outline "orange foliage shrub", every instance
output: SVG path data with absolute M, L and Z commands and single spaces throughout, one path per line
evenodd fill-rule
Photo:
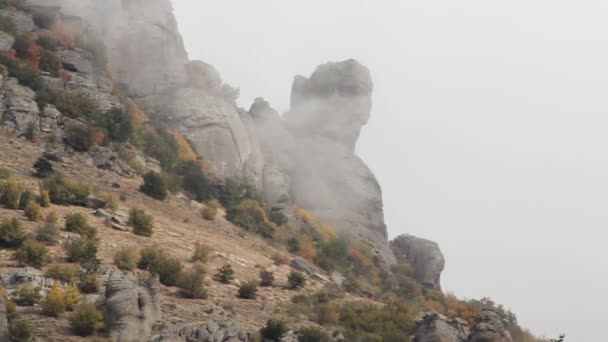
M 179 150 L 179 156 L 180 160 L 188 161 L 192 161 L 197 159 L 197 155 L 192 149 L 190 145 L 183 135 L 178 132 L 174 131 L 170 131 L 174 138 L 178 146 Z
M 300 253 L 303 258 L 309 261 L 314 262 L 314 259 L 316 255 L 316 250 L 315 246 L 312 243 L 308 242 L 302 245 L 302 248 Z
M 446 313 L 446 309 L 444 305 L 436 301 L 429 299 L 427 299 L 424 304 L 425 304 L 425 307 L 429 310 L 437 313 L 444 314 Z
M 446 299 L 447 313 L 448 317 L 453 318 L 457 317 L 465 320 L 472 327 L 475 323 L 475 313 L 472 307 L 465 302 L 457 298 L 454 294 L 449 293 L 446 295 Z
M 296 207 L 294 210 L 294 214 L 297 220 L 301 221 L 310 230 L 309 232 L 313 237 L 317 239 L 321 242 L 327 242 L 336 238 L 337 236 L 334 229 L 330 226 L 324 223 L 322 223 L 312 214 L 306 210 L 300 207 Z

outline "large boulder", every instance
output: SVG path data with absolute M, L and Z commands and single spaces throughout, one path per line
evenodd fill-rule
M 440 314 L 429 312 L 423 312 L 416 322 L 414 342 L 466 342 L 469 334 L 469 328 L 464 320 L 456 318 L 450 319 Z
M 36 29 L 36 26 L 33 20 L 32 15 L 23 11 L 9 7 L 6 9 L 0 10 L 0 17 L 10 17 L 15 24 L 17 32 L 22 33 L 27 33 L 32 31 Z
M 468 342 L 514 342 L 511 336 L 504 326 L 500 317 L 495 311 L 485 309 L 481 311 L 476 317 L 476 324 L 471 330 Z
M 8 50 L 9 49 L 13 46 L 15 39 L 9 34 L 5 32 L 1 31 L 0 32 L 0 51 Z
M 105 326 L 110 336 L 114 341 L 121 342 L 139 341 L 148 338 L 151 334 L 153 324 L 161 319 L 160 301 L 160 285 L 158 277 L 156 275 L 144 280 L 137 279 L 135 275 L 115 270 L 110 273 L 105 286 L 105 295 L 104 312 Z
M 409 235 L 400 235 L 391 242 L 391 247 L 397 259 L 407 261 L 413 267 L 414 273 L 414 278 L 427 290 L 441 290 L 440 277 L 445 265 L 445 259 L 437 243 L 432 241 Z
M 10 131 L 19 134 L 24 134 L 30 129 L 38 130 L 39 122 L 39 109 L 35 100 L 36 96 L 35 92 L 28 88 L 20 85 L 16 78 L 9 78 L 0 86 L 0 114 L 1 120 L 5 127 Z

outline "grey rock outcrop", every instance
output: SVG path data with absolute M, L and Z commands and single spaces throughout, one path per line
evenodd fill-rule
M 0 274 L 0 281 L 3 287 L 10 291 L 22 287 L 40 287 L 45 290 L 50 288 L 57 283 L 54 279 L 45 277 L 41 271 L 30 267 L 26 267 L 24 268 L 19 268 Z
M 499 315 L 495 312 L 491 310 L 482 310 L 476 317 L 476 325 L 471 329 L 471 333 L 467 342 L 514 342 L 508 331 L 504 327 Z
M 163 326 L 160 334 L 153 337 L 150 342 L 246 342 L 251 341 L 251 337 L 247 331 L 239 326 L 236 321 L 229 319 L 221 319 L 202 324 L 185 324 L 181 325 L 173 324 L 168 324 Z
M 0 78 L 0 114 L 3 124 L 8 130 L 17 134 L 23 134 L 27 132 L 28 128 L 33 128 L 37 130 L 39 126 L 39 109 L 35 99 L 36 95 L 34 91 L 29 88 L 20 85 L 16 78 L 10 78 L 3 82 Z
M 13 46 L 15 39 L 9 34 L 5 32 L 1 31 L 0 32 L 0 51 L 8 50 L 9 49 Z
M 105 286 L 105 295 L 104 312 L 105 326 L 111 338 L 116 342 L 139 341 L 144 340 L 151 335 L 152 327 L 155 322 L 159 321 L 161 317 L 160 302 L 160 284 L 157 276 L 153 276 L 145 280 L 139 280 L 134 274 L 127 274 L 117 270 L 113 270 L 110 274 Z
M 3 296 L 0 295 L 0 342 L 8 342 L 10 341 L 9 336 L 9 329 L 7 315 L 6 303 Z
M 0 16 L 5 17 L 10 17 L 15 24 L 17 32 L 24 33 L 33 31 L 36 27 L 33 20 L 32 15 L 24 12 L 20 10 L 11 8 L 0 10 Z
M 439 314 L 430 312 L 423 312 L 416 322 L 414 342 L 466 342 L 468 339 L 469 329 L 465 321 L 457 318 L 451 319 Z
M 445 259 L 437 243 L 432 241 L 408 235 L 401 235 L 391 241 L 391 247 L 398 260 L 405 260 L 411 265 L 414 271 L 414 278 L 427 290 L 441 290 L 440 277 L 445 265 Z

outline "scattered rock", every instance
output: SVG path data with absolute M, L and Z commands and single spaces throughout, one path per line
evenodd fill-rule
M 15 269 L 7 273 L 0 274 L 0 281 L 2 282 L 2 286 L 8 290 L 11 290 L 26 286 L 39 286 L 46 289 L 51 288 L 55 284 L 55 280 L 51 278 L 46 278 L 41 271 L 35 269 L 30 267 L 22 268 Z
M 330 277 L 331 281 L 340 286 L 342 286 L 342 285 L 346 279 L 342 274 L 336 271 L 335 271 L 331 273 Z
M 468 342 L 513 342 L 512 338 L 509 333 L 504 327 L 499 315 L 495 312 L 491 310 L 482 310 L 477 316 L 475 325 L 471 330 Z
M 428 290 L 441 290 L 440 277 L 445 265 L 444 257 L 437 243 L 425 239 L 419 238 L 409 235 L 400 235 L 391 242 L 391 247 L 398 260 L 405 260 L 414 268 L 414 278 Z
M 204 324 L 184 324 L 180 325 L 174 324 L 167 324 L 163 326 L 159 335 L 155 336 L 150 340 L 153 342 L 237 342 L 241 341 L 244 342 L 252 341 L 251 337 L 248 332 L 240 327 L 234 320 L 226 318 L 226 319 L 217 320 Z
M 466 323 L 462 320 L 457 318 L 451 319 L 439 314 L 430 312 L 423 312 L 416 322 L 414 342 L 468 342 L 469 329 Z
M 313 275 L 321 273 L 320 272 L 320 270 L 314 265 L 303 259 L 297 258 L 296 259 L 292 259 L 290 262 L 290 266 L 294 268 L 295 270 L 303 272 L 309 275 Z
M 152 325 L 161 319 L 160 302 L 160 285 L 158 276 L 153 276 L 145 280 L 139 280 L 134 274 L 127 274 L 117 270 L 113 270 L 110 274 L 105 286 L 105 296 L 104 311 L 105 326 L 110 336 L 114 341 L 123 342 L 146 339 L 151 335 Z
M 89 196 L 86 200 L 86 203 L 84 203 L 84 206 L 91 209 L 100 209 L 105 208 L 107 203 L 103 200 L 99 198 L 93 196 Z
M 0 32 L 0 50 L 4 51 L 10 49 L 13 45 L 15 40 L 12 36 L 5 32 L 1 31 Z

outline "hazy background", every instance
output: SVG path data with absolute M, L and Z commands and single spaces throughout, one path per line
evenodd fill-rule
M 241 88 L 240 106 L 248 108 L 255 97 L 264 97 L 281 112 L 288 110 L 291 81 L 295 74 L 309 75 L 317 64 L 354 57 L 371 69 L 375 85 L 373 115 L 358 144 L 358 153 L 366 160 L 383 186 L 386 219 L 391 237 L 405 232 L 437 241 L 448 259 L 442 281 L 445 289 L 463 297 L 489 296 L 513 309 L 523 326 L 551 337 L 565 331 L 568 341 L 597 341 L 605 337 L 604 321 L 608 315 L 608 295 L 605 290 L 608 272 L 604 249 L 608 219 L 608 116 L 608 1 L 513 0 L 509 1 L 442 1 L 250 0 L 232 1 L 174 0 L 179 24 L 191 58 L 214 64 L 226 81 Z

